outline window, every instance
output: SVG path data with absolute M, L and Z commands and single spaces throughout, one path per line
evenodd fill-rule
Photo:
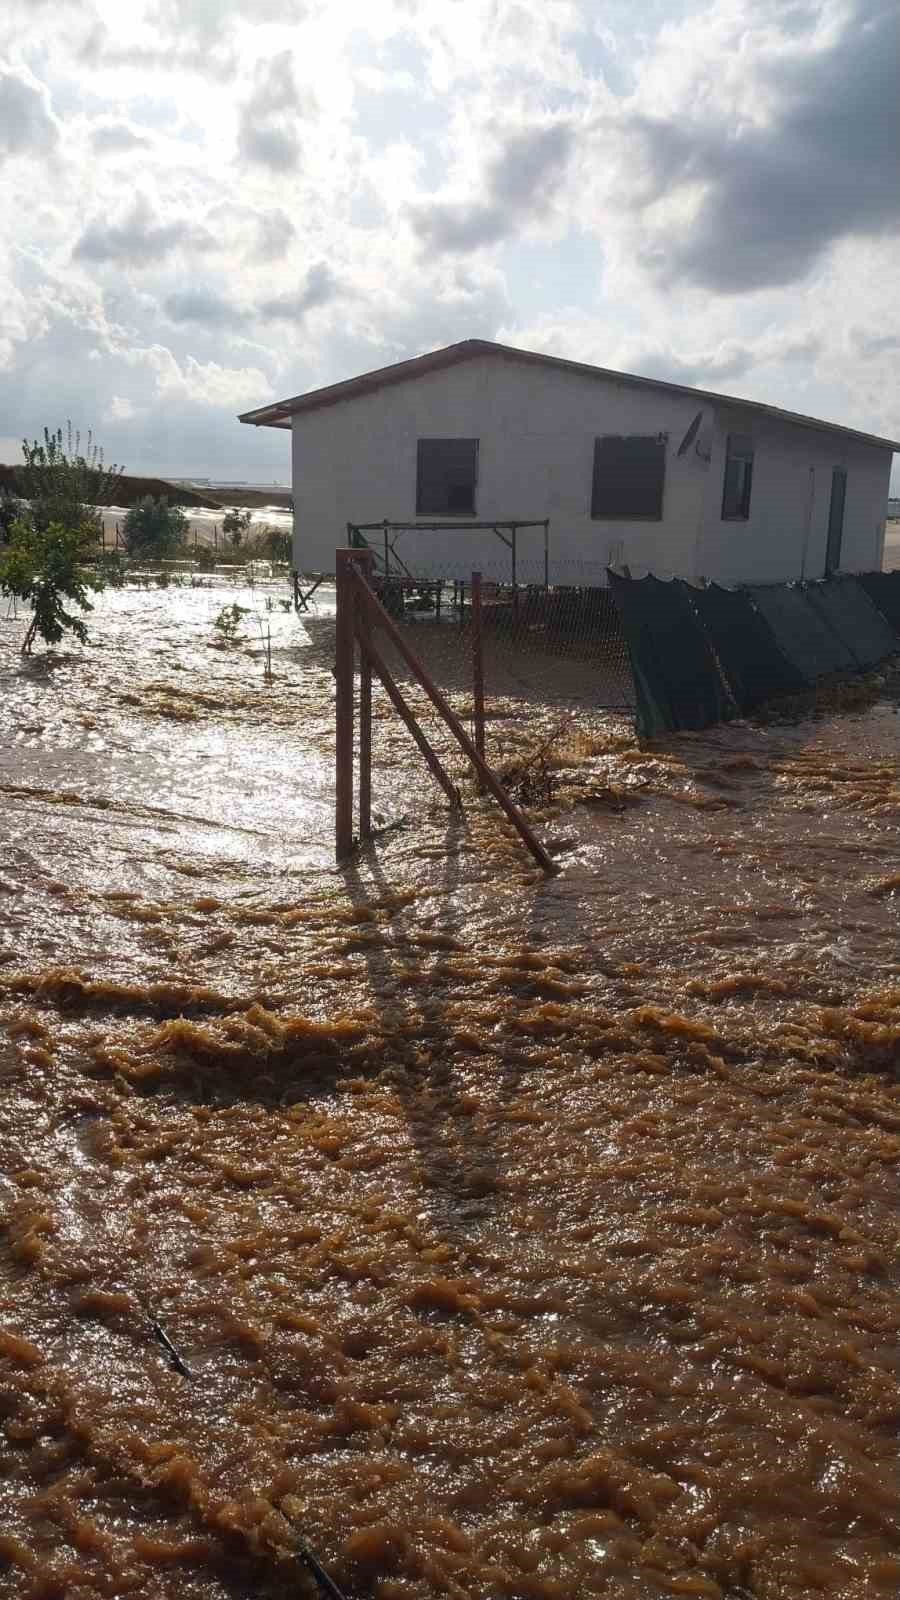
M 592 519 L 616 519 L 661 520 L 665 474 L 666 438 L 663 434 L 650 436 L 606 436 L 595 440 L 591 512 Z
M 479 441 L 475 439 L 420 439 L 418 443 L 416 515 L 474 515 Z
M 726 461 L 723 489 L 722 520 L 745 520 L 749 519 L 754 456 L 752 440 L 740 435 L 728 435 Z

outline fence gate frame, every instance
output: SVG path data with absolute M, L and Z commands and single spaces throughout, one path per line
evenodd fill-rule
M 335 711 L 336 757 L 335 847 L 338 863 L 350 857 L 354 851 L 355 685 L 356 648 L 360 654 L 359 841 L 371 840 L 372 676 L 377 676 L 435 778 L 455 809 L 462 809 L 459 794 L 386 665 L 373 636 L 379 629 L 387 636 L 469 760 L 482 787 L 492 795 L 540 867 L 549 875 L 559 870 L 514 801 L 509 796 L 422 663 L 379 600 L 370 584 L 375 558 L 371 549 L 344 548 L 336 550 Z

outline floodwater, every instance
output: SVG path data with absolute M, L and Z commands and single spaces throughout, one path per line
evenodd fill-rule
M 467 789 L 465 819 L 455 822 L 377 696 L 374 801 L 387 831 L 347 868 L 333 867 L 331 620 L 294 618 L 266 591 L 126 590 L 99 599 L 90 644 L 19 664 L 23 619 L 0 620 L 0 1421 L 0 1596 L 157 1600 L 268 1600 L 312 1592 L 295 1554 L 301 1536 L 356 1600 L 692 1596 L 721 1600 L 869 1599 L 900 1594 L 898 1203 L 900 1000 L 900 723 L 890 682 L 804 722 L 726 728 L 639 750 L 624 720 L 582 712 L 555 751 L 555 789 L 534 819 L 562 869 L 546 881 L 490 806 Z M 560 712 L 507 698 L 491 730 L 507 752 L 534 745 Z M 233 599 L 248 608 L 231 645 L 212 626 Z M 162 1326 L 192 1376 L 174 1371 L 149 1322 Z M 263 677 L 265 632 L 271 630 L 273 679 Z

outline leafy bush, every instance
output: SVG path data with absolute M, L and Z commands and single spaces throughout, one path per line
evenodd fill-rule
M 29 504 L 31 521 L 37 530 L 47 530 L 53 523 L 67 529 L 79 529 L 82 538 L 102 539 L 102 519 L 94 507 L 115 503 L 121 492 L 122 467 L 105 468 L 102 449 L 94 443 L 92 433 L 88 432 L 85 451 L 81 450 L 81 436 L 68 422 L 65 440 L 61 428 L 52 433 L 45 427 L 43 442 L 23 440 L 24 464 L 17 473 L 17 487 Z
M 223 532 L 235 550 L 240 549 L 245 537 L 249 532 L 252 522 L 252 513 L 248 511 L 240 511 L 236 509 L 231 509 L 224 515 L 222 524 Z
M 39 634 L 47 644 L 58 644 L 67 629 L 73 631 L 81 643 L 88 641 L 85 622 L 66 608 L 66 602 L 72 602 L 83 611 L 93 610 L 87 591 L 103 589 L 103 575 L 84 567 L 84 556 L 90 543 L 92 523 L 72 528 L 56 522 L 40 528 L 28 517 L 20 517 L 12 525 L 8 542 L 0 548 L 0 590 L 15 596 L 33 607 L 33 615 L 22 645 L 23 656 L 31 654 L 35 638 Z
M 13 523 L 20 517 L 26 509 L 18 498 L 3 486 L 0 490 L 0 546 L 8 540 Z
M 124 539 L 129 555 L 140 558 L 161 560 L 172 557 L 182 548 L 189 526 L 188 519 L 180 508 L 168 505 L 166 498 L 155 499 L 148 495 L 129 509 L 124 522 Z
M 242 532 L 240 546 L 242 556 L 247 560 L 264 560 L 280 562 L 291 561 L 291 534 L 266 524 L 258 525 L 250 533 Z
M 96 563 L 97 568 L 102 577 L 104 587 L 108 586 L 119 588 L 124 585 L 126 576 L 125 569 L 121 553 L 117 550 L 101 551 L 97 558 Z
M 276 562 L 290 562 L 292 555 L 292 537 L 290 533 L 267 525 L 260 533 L 259 540 L 262 550 L 267 558 Z
M 218 632 L 222 641 L 229 644 L 235 642 L 244 616 L 249 615 L 249 610 L 235 602 L 229 606 L 223 606 L 212 624 Z

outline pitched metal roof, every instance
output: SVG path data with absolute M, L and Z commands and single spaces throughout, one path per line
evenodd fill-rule
M 489 356 L 667 392 L 716 403 L 730 404 L 789 423 L 844 435 L 865 443 L 900 452 L 900 443 L 837 424 L 790 412 L 782 408 L 716 392 L 626 373 L 479 339 L 468 339 L 425 354 L 241 414 L 238 420 L 251 425 L 290 428 L 293 415 L 332 406 L 393 384 L 405 382 L 473 358 Z

